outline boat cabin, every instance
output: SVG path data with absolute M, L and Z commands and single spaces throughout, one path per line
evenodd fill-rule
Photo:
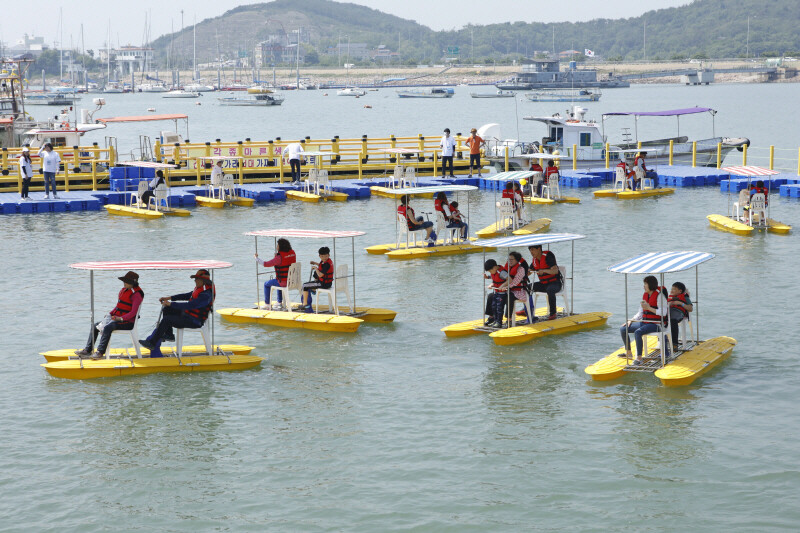
M 559 148 L 562 154 L 572 157 L 572 146 L 577 145 L 577 160 L 599 160 L 605 158 L 605 144 L 606 140 L 597 122 L 585 120 L 586 109 L 579 106 L 573 106 L 572 110 L 568 110 L 565 116 L 557 113 L 549 117 L 524 117 L 524 119 L 543 123 L 547 126 L 546 136 L 542 138 L 541 145 Z

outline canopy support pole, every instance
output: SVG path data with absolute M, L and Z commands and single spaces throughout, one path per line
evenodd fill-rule
M 258 302 L 260 301 L 261 294 L 259 280 L 259 266 L 257 261 L 255 264 L 255 273 L 256 273 L 255 277 L 257 293 L 256 302 L 256 308 L 259 308 Z M 258 256 L 258 247 L 257 245 L 258 241 L 258 237 L 254 236 L 255 251 L 255 255 Z M 269 304 L 269 302 L 265 302 L 265 306 Z
M 335 292 L 337 279 L 336 273 L 336 269 L 338 264 L 336 254 L 336 238 L 333 238 L 333 273 L 332 271 L 333 279 L 333 283 L 331 288 L 333 289 L 333 298 L 329 302 L 329 312 L 335 314 L 337 313 L 338 309 L 338 302 L 336 302 L 336 296 Z M 319 295 L 317 292 L 317 306 L 319 306 Z M 309 291 L 309 300 L 311 295 Z M 310 279 L 313 279 L 313 275 L 312 275 Z M 312 273 L 313 271 L 313 265 L 312 267 Z M 308 303 L 306 301 L 306 306 Z
M 574 270 L 574 245 L 575 241 L 574 240 L 570 242 L 572 246 L 571 255 L 570 282 L 570 310 L 574 315 L 574 277 L 575 279 Z
M 94 271 L 90 269 L 90 306 L 91 320 L 90 327 L 93 328 L 95 327 L 95 320 L 94 297 Z
M 660 345 L 661 367 L 662 369 L 666 364 L 666 354 L 668 342 L 667 341 L 667 332 L 670 328 L 669 319 L 669 308 L 667 307 L 666 315 L 667 319 L 666 327 L 662 318 L 659 330 Z M 661 272 L 659 286 L 657 289 L 657 308 L 658 306 L 658 302 L 663 296 L 662 289 L 664 286 L 664 274 Z M 643 346 L 643 350 L 647 350 L 647 346 Z M 668 349 L 672 349 L 671 345 Z
M 694 304 L 696 315 L 696 341 L 699 345 L 699 327 L 699 300 L 698 296 L 699 288 L 699 265 L 695 267 L 696 273 L 695 297 Z
M 215 295 L 214 274 L 214 269 L 209 269 L 211 278 L 212 288 L 212 304 L 211 309 L 209 314 L 209 318 L 211 322 L 210 326 L 211 346 L 210 345 L 211 353 L 208 355 L 215 355 L 217 350 L 215 349 L 214 320 Z
M 629 350 L 630 345 L 630 341 L 628 337 L 629 312 L 628 305 L 628 285 L 627 280 L 628 276 L 626 272 L 624 275 L 624 282 L 625 304 L 625 318 L 626 316 L 625 326 L 626 342 L 624 347 L 626 355 L 626 365 L 630 365 L 630 360 L 627 355 Z
M 353 306 L 351 310 L 354 313 L 356 309 L 356 285 L 355 262 L 355 256 L 354 237 L 351 237 L 351 245 L 353 269 L 352 280 L 353 293 L 352 298 Z

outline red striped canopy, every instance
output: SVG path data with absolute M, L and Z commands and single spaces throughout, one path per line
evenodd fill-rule
M 722 170 L 736 175 L 747 176 L 770 176 L 780 174 L 780 172 L 762 167 L 749 165 L 747 166 L 735 166 L 722 168 Z
M 210 260 L 192 260 L 188 261 L 103 261 L 76 263 L 69 265 L 72 268 L 86 270 L 176 270 L 220 269 L 232 267 L 232 263 L 222 261 Z
M 273 230 L 264 230 L 248 232 L 244 235 L 262 237 L 273 237 L 312 238 L 340 238 L 355 237 L 365 235 L 365 232 L 357 231 L 335 231 L 313 230 L 291 229 L 277 229 Z
M 147 161 L 128 161 L 124 162 L 118 162 L 119 165 L 123 165 L 128 166 L 144 168 L 171 169 L 177 168 L 177 165 Z

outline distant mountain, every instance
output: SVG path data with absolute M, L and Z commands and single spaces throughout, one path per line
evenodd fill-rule
M 418 23 L 359 5 L 322 0 L 276 0 L 271 2 L 236 7 L 220 16 L 198 22 L 196 29 L 197 55 L 199 62 L 207 62 L 217 57 L 218 48 L 227 58 L 252 53 L 256 44 L 274 34 L 289 33 L 301 27 L 307 37 L 310 62 L 326 57 L 324 52 L 338 43 L 366 43 L 372 48 L 382 45 L 400 53 L 400 59 L 408 63 L 441 61 L 443 56 L 458 56 L 462 61 L 481 62 L 533 55 L 534 51 L 575 49 L 581 51 L 587 48 L 606 58 L 643 59 L 645 52 L 645 26 L 647 59 L 665 59 L 696 56 L 719 57 L 743 57 L 747 52 L 747 25 L 750 16 L 749 55 L 800 54 L 800 0 L 695 0 L 686 6 L 650 11 L 641 16 L 623 19 L 598 19 L 586 22 L 545 24 L 520 22 L 484 25 L 471 25 L 455 31 L 435 31 Z M 152 43 L 161 62 L 184 67 L 191 65 L 193 39 L 191 26 L 173 34 L 163 36 Z M 519 14 L 532 18 L 537 16 L 534 8 Z

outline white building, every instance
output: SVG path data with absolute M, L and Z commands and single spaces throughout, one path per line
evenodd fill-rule
M 9 55 L 13 56 L 28 53 L 38 57 L 43 51 L 49 48 L 45 43 L 43 37 L 29 36 L 28 34 L 24 34 L 23 38 L 17 41 L 8 49 Z
M 153 64 L 153 48 L 148 48 L 127 46 L 111 51 L 112 58 L 115 63 L 117 69 L 121 75 L 129 74 L 140 71 L 150 71 Z

